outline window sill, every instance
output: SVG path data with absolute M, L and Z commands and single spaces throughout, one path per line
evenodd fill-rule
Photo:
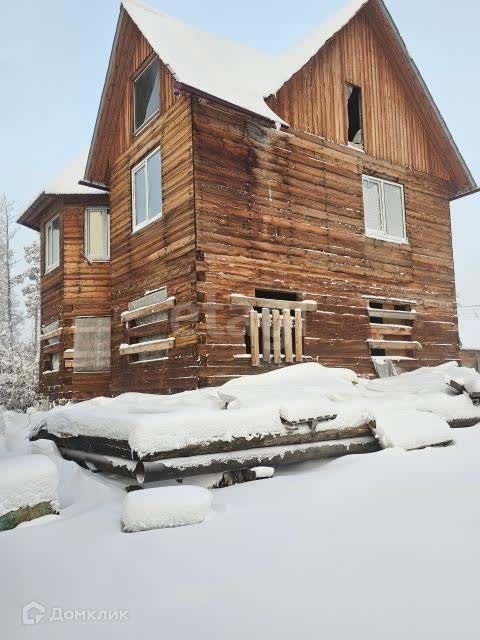
M 400 238 L 378 234 L 370 232 L 366 232 L 366 238 L 375 240 L 379 240 L 385 242 L 402 245 L 409 245 L 408 238 Z
M 133 137 L 134 139 L 142 133 L 155 118 L 159 116 L 160 112 L 160 109 L 157 109 L 148 119 L 144 121 L 140 127 L 133 131 Z
M 91 263 L 103 263 L 110 262 L 110 257 L 108 258 L 95 258 L 85 255 L 86 259 Z
M 350 142 L 348 142 L 347 147 L 354 150 L 358 151 L 365 154 L 366 153 L 364 148 L 363 144 L 361 145 Z
M 133 235 L 141 231 L 147 227 L 151 224 L 157 221 L 163 217 L 163 212 L 160 212 L 158 215 L 132 228 L 132 235 Z
M 58 263 L 58 264 L 50 266 L 49 268 L 44 271 L 44 275 L 47 275 L 51 273 L 56 269 L 60 267 L 60 263 Z

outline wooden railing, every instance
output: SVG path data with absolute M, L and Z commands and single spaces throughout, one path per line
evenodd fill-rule
M 297 301 L 291 300 L 281 300 L 244 296 L 240 294 L 231 294 L 231 303 L 240 306 L 250 307 L 247 323 L 247 333 L 250 343 L 250 353 L 252 366 L 257 366 L 271 364 L 302 362 L 303 358 L 304 326 L 304 314 L 308 311 L 316 311 L 317 303 L 310 300 Z

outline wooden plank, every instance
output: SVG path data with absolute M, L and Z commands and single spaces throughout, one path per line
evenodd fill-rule
M 231 294 L 230 298 L 231 304 L 239 306 L 256 307 L 266 307 L 270 309 L 300 309 L 306 311 L 316 311 L 317 307 L 317 302 L 311 300 L 299 301 L 293 301 L 262 298 L 259 298 L 251 296 L 245 296 L 241 294 Z
M 251 355 L 251 360 L 252 366 L 260 366 L 259 347 L 258 317 L 258 313 L 252 309 L 249 313 L 249 327 L 250 333 Z
M 303 362 L 303 321 L 302 312 L 300 309 L 296 309 L 295 312 L 295 358 L 296 362 Z
M 46 341 L 61 335 L 63 331 L 63 327 L 54 330 L 47 333 L 41 335 L 40 338 L 41 341 Z
M 417 316 L 416 311 L 401 311 L 397 310 L 375 309 L 368 307 L 368 312 L 370 317 L 389 319 L 402 320 L 415 320 Z
M 173 349 L 175 342 L 175 338 L 166 338 L 148 342 L 144 342 L 130 345 L 121 345 L 119 348 L 120 355 L 131 355 L 141 353 L 155 352 Z
M 283 320 L 284 342 L 285 358 L 285 362 L 290 363 L 294 362 L 293 361 L 292 336 L 292 327 L 290 311 L 289 309 L 283 309 Z
M 121 314 L 121 319 L 123 323 L 130 322 L 138 318 L 141 318 L 158 313 L 172 309 L 175 305 L 175 297 L 171 296 L 164 301 L 151 305 L 134 310 L 130 311 L 126 311 Z
M 272 309 L 272 320 L 273 342 L 273 358 L 274 364 L 281 364 L 281 320 L 280 311 L 277 309 Z
M 367 342 L 371 348 L 387 349 L 404 350 L 418 350 L 422 349 L 422 345 L 416 341 L 404 341 L 386 340 L 382 340 L 368 339 Z
M 270 310 L 267 308 L 262 308 L 262 345 L 263 363 L 265 364 L 270 363 L 271 359 L 271 319 Z

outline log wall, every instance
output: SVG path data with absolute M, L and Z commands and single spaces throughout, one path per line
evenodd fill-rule
M 77 316 L 110 315 L 111 306 L 110 293 L 111 288 L 110 275 L 110 262 L 95 262 L 89 264 L 83 255 L 84 249 L 84 209 L 89 206 L 108 206 L 108 196 L 101 194 L 83 197 L 67 197 L 59 198 L 43 213 L 41 225 L 41 294 L 42 298 L 41 313 L 42 326 L 58 319 L 60 325 L 64 330 L 60 338 L 60 371 L 45 373 L 48 348 L 42 343 L 40 370 L 40 390 L 54 400 L 62 398 L 81 400 L 100 395 L 110 396 L 110 372 L 73 373 L 72 360 L 64 360 L 64 350 L 73 349 L 74 339 L 73 327 Z M 45 275 L 44 232 L 45 223 L 58 213 L 60 214 L 60 266 Z
M 451 177 L 441 157 L 446 158 L 431 139 L 437 121 L 433 116 L 426 123 L 417 108 L 424 96 L 409 96 L 409 90 L 413 90 L 413 83 L 405 87 L 405 67 L 400 64 L 401 55 L 391 55 L 391 44 L 373 27 L 382 21 L 373 17 L 374 8 L 371 2 L 329 42 L 273 96 L 268 99 L 269 106 L 293 127 L 344 145 L 348 143 L 345 85 L 349 83 L 361 87 L 362 95 L 364 148 L 367 154 L 400 166 L 407 167 L 447 180 Z
M 440 178 L 392 164 L 312 136 L 282 132 L 224 107 L 197 98 L 193 103 L 196 213 L 199 281 L 197 285 L 200 311 L 200 385 L 218 384 L 232 376 L 255 372 L 245 351 L 244 330 L 248 310 L 230 305 L 230 294 L 255 295 L 255 288 L 296 292 L 319 303 L 317 311 L 305 313 L 304 355 L 327 365 L 350 367 L 363 374 L 374 375 L 367 340 L 371 337 L 366 295 L 416 300 L 417 316 L 411 338 L 424 346 L 410 367 L 436 364 L 459 356 L 449 202 L 450 184 Z M 365 234 L 361 177 L 363 172 L 405 185 L 408 245 L 401 245 L 367 238 Z
M 118 159 L 112 167 L 110 201 L 112 214 L 111 229 L 113 333 L 112 346 L 113 361 L 112 380 L 113 395 L 126 391 L 169 392 L 195 388 L 197 384 L 196 322 L 193 314 L 196 300 L 195 237 L 191 109 L 190 98 L 186 97 L 179 100 L 163 115 L 148 127 Z M 120 314 L 128 309 L 129 302 L 163 286 L 167 287 L 168 296 L 176 296 L 176 305 L 167 329 L 168 335 L 175 338 L 175 347 L 169 351 L 168 360 L 133 362 L 127 355 L 119 356 L 120 344 L 129 342 L 125 324 L 121 322 Z M 163 216 L 132 234 L 131 169 L 142 157 L 160 145 L 162 154 Z

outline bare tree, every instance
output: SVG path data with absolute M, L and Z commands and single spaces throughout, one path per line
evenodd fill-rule
M 13 273 L 15 265 L 14 253 L 12 245 L 13 239 L 18 229 L 15 224 L 15 220 L 13 203 L 7 200 L 6 195 L 0 196 L 0 340 L 8 340 L 12 346 L 19 337 L 18 327 L 21 322 L 21 317 L 18 307 L 15 292 L 15 288 L 21 280 L 21 276 L 15 276 Z

